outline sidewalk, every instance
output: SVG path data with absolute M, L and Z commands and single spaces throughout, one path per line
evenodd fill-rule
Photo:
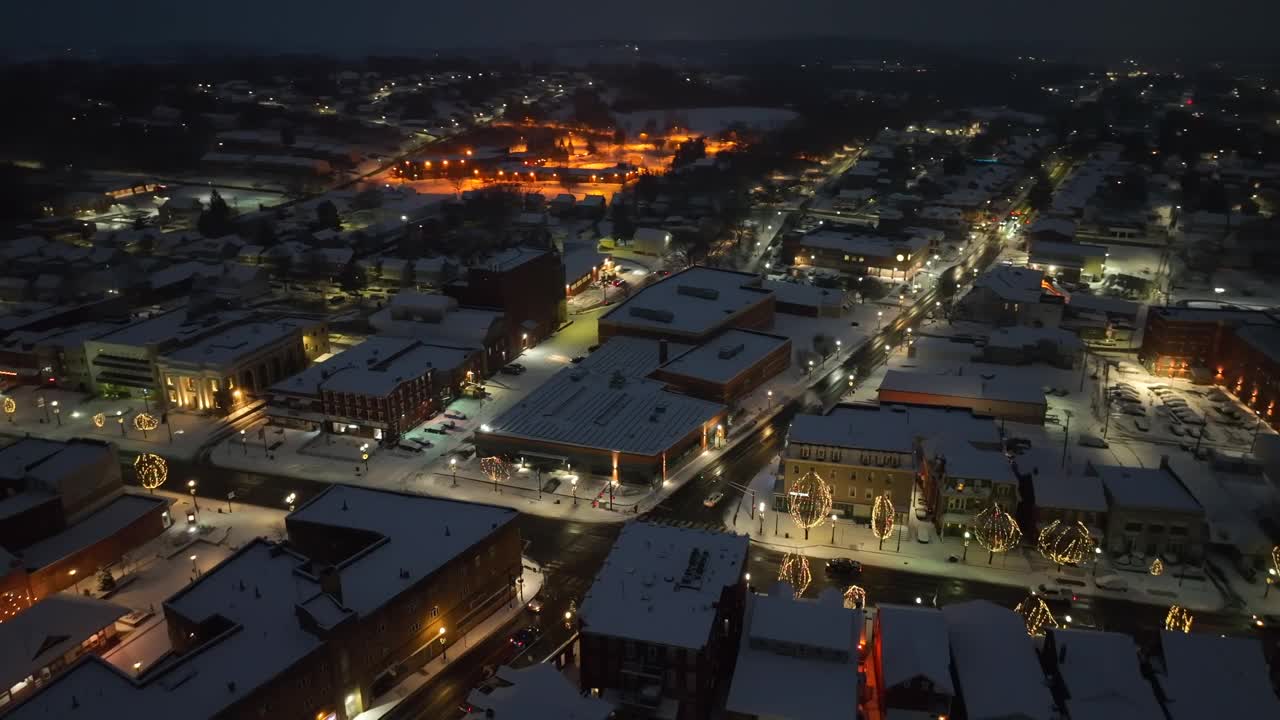
M 519 360 L 529 369 L 523 375 L 497 375 L 487 381 L 492 396 L 489 400 L 459 399 L 450 405 L 449 412 L 466 416 L 452 421 L 457 428 L 444 434 L 426 432 L 426 428 L 440 428 L 448 419 L 442 415 L 409 432 L 404 445 L 419 440 L 433 444 L 419 453 L 397 448 L 383 448 L 365 438 L 334 436 L 322 439 L 318 432 L 268 427 L 265 445 L 256 428 L 229 438 L 213 448 L 208 458 L 220 467 L 331 482 L 341 482 L 506 506 L 531 514 L 590 522 L 619 522 L 654 507 L 781 410 L 791 401 L 804 395 L 812 384 L 839 379 L 846 371 L 839 365 L 874 336 L 878 312 L 883 312 L 882 323 L 893 323 L 899 311 L 857 304 L 842 318 L 788 317 L 784 327 L 775 330 L 790 337 L 796 349 L 812 348 L 814 335 L 821 334 L 841 342 L 836 352 L 812 368 L 794 365 L 737 402 L 738 413 L 722 448 L 706 450 L 672 473 L 656 488 L 624 484 L 617 486 L 610 511 L 607 476 L 578 475 L 575 506 L 569 473 L 543 474 L 542 484 L 555 477 L 561 481 L 554 493 L 539 492 L 534 473 L 515 471 L 497 490 L 480 470 L 478 457 L 458 458 L 452 452 L 469 445 L 474 430 L 521 400 L 535 386 L 566 367 L 596 339 L 593 318 L 577 319 L 543 344 L 526 351 Z
M 403 701 L 418 691 L 452 663 L 461 660 L 471 650 L 524 611 L 527 603 L 540 592 L 543 582 L 543 575 L 540 568 L 526 557 L 524 561 L 523 584 L 523 602 L 518 599 L 502 609 L 496 611 L 474 628 L 466 632 L 459 638 L 452 638 L 447 651 L 428 662 L 420 669 L 407 675 L 398 685 L 369 703 L 369 708 L 355 716 L 354 720 L 376 720 L 388 714 Z
M 1224 599 L 1210 579 L 1188 576 L 1180 581 L 1175 567 L 1158 578 L 1144 572 L 1112 569 L 1105 558 L 1099 568 L 1058 568 L 1027 547 L 993 557 L 974 540 L 966 551 L 963 540 L 957 537 L 940 538 L 933 534 L 929 543 L 918 543 L 917 520 L 912 516 L 905 527 L 899 524 L 882 545 L 864 522 L 842 518 L 835 523 L 834 534 L 830 520 L 810 530 L 808 539 L 787 513 L 772 511 L 774 467 L 770 467 L 754 477 L 749 488 L 756 490 L 757 503 L 764 501 L 769 509 L 752 517 L 749 507 L 726 506 L 724 522 L 729 530 L 749 535 L 753 543 L 781 552 L 798 553 L 816 559 L 850 557 L 870 566 L 1026 588 L 1038 586 L 1067 587 L 1078 594 L 1168 607 L 1175 603 L 1193 610 L 1218 611 L 1224 608 Z M 1092 579 L 1096 575 L 1119 575 L 1130 589 L 1118 592 L 1097 587 Z M 1059 579 L 1073 581 L 1066 586 Z

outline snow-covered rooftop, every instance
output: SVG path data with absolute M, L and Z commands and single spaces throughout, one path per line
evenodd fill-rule
M 162 497 L 125 494 L 117 497 L 112 501 L 59 532 L 23 549 L 19 553 L 25 566 L 31 569 L 44 567 L 104 540 L 132 524 L 158 507 L 167 506 L 168 500 Z
M 337 565 L 342 587 L 342 605 L 362 615 L 369 613 L 416 581 L 434 572 L 451 559 L 515 518 L 519 514 L 512 509 L 343 485 L 334 485 L 287 517 L 286 523 L 312 523 L 330 527 L 361 530 L 388 541 L 371 540 L 368 553 L 364 549 Z
M 1166 468 L 1138 468 L 1114 465 L 1091 465 L 1092 470 L 1101 479 L 1113 507 L 1147 509 L 1189 513 L 1203 513 L 1202 508 L 1194 498 L 1183 486 L 1176 476 Z
M 1139 666 L 1138 649 L 1132 637 L 1119 633 L 1072 629 L 1049 630 L 1057 653 L 1056 660 L 1057 669 L 1066 691 L 1065 704 L 1069 717 L 1093 720 L 1162 720 L 1164 715 L 1156 699 L 1150 682 L 1143 676 Z
M 867 256 L 877 259 L 877 262 L 896 261 L 896 256 L 900 254 L 907 260 L 912 255 L 928 246 L 928 240 L 923 237 L 891 238 L 882 236 L 853 235 L 831 230 L 821 230 L 805 235 L 800 241 L 801 247 L 830 249 L 852 255 Z
M 745 624 L 726 706 L 727 711 L 753 717 L 774 717 L 795 720 L 824 720 L 831 717 L 852 717 L 857 714 L 858 696 L 857 668 L 858 646 L 863 620 L 861 612 L 844 608 L 839 592 L 831 592 L 816 601 L 795 599 L 788 586 L 780 585 L 770 595 L 748 595 Z M 804 688 L 802 692 L 778 692 L 779 687 Z
M 67 653 L 77 648 L 81 643 L 129 612 L 128 608 L 95 598 L 65 593 L 58 593 L 47 596 L 26 610 L 0 624 L 0 687 L 9 688 L 57 660 Z
M 1044 448 L 1031 448 L 1015 458 L 1014 462 L 1020 473 L 1031 476 L 1036 507 L 1103 513 L 1108 510 L 1102 482 L 1099 477 L 1087 475 L 1068 475 L 1062 470 L 1059 450 Z
M 1024 718 L 1028 720 L 1051 720 L 1055 717 L 1053 700 L 1033 645 L 1021 618 L 1012 611 L 985 600 L 975 600 L 943 606 L 941 611 L 946 620 L 952 658 L 967 716 L 971 720 L 998 720 L 1004 718 Z
M 727 587 L 744 582 L 742 574 L 748 547 L 747 536 L 632 521 L 624 527 L 580 607 L 583 632 L 696 650 L 704 647 L 710 638 L 722 593 Z
M 828 289 L 796 282 L 764 280 L 760 286 L 774 293 L 779 304 L 785 304 L 808 307 L 818 308 L 826 306 L 840 306 L 843 301 L 843 292 L 839 290 Z
M 163 358 L 177 363 L 220 365 L 237 362 L 243 358 L 296 335 L 307 322 L 299 319 L 287 318 L 273 321 L 259 321 L 235 324 L 168 354 Z
M 919 606 L 880 604 L 877 608 L 879 643 L 882 661 L 882 686 L 888 688 L 910 683 L 916 678 L 923 678 L 932 683 L 935 692 L 954 695 L 950 665 L 950 655 L 946 621 L 940 610 Z
M 1017 485 L 1018 480 L 1006 455 L 998 449 L 976 447 L 971 441 L 948 433 L 925 441 L 926 451 L 931 458 L 944 457 L 946 462 L 946 473 L 949 477 L 973 480 L 983 480 L 1008 485 Z
M 486 694 L 478 689 L 471 692 L 468 701 L 471 705 L 484 711 L 493 711 L 493 717 L 526 720 L 605 720 L 613 715 L 614 705 L 604 699 L 584 696 L 572 681 L 550 663 L 537 663 L 518 670 L 505 666 L 497 670 L 494 680 L 489 681 L 494 688 Z
M 663 383 L 629 376 L 620 370 L 604 373 L 587 366 L 563 369 L 490 422 L 491 431 L 497 435 L 651 456 L 659 455 L 716 417 L 724 408 L 718 404 L 667 391 Z
M 1046 404 L 1043 389 L 1029 383 L 997 379 L 988 380 L 976 375 L 939 374 L 898 370 L 887 370 L 878 391 L 919 393 L 938 396 L 1042 405 Z
M 751 285 L 758 279 L 749 274 L 697 266 L 675 274 L 640 290 L 601 317 L 600 321 L 622 328 L 678 336 L 700 336 L 714 332 L 732 323 L 736 317 L 768 301 L 772 296 L 771 292 Z
M 1161 635 L 1165 672 L 1155 676 L 1166 698 L 1164 705 L 1171 720 L 1201 720 L 1205 718 L 1280 718 L 1280 701 L 1268 676 L 1268 665 L 1259 638 L 1223 637 L 1213 634 L 1164 631 Z
M 704 344 L 676 357 L 661 367 L 662 372 L 714 383 L 727 383 L 764 360 L 772 353 L 783 348 L 789 348 L 791 341 L 786 337 L 736 329 L 731 329 Z
M 974 284 L 974 289 L 981 288 L 989 289 L 999 297 L 1014 302 L 1036 303 L 1044 292 L 1042 285 L 1044 276 L 1042 271 L 1019 267 L 999 265 L 980 275 Z
M 975 417 L 970 411 L 959 409 L 893 406 L 871 407 L 836 407 L 827 415 L 798 415 L 793 419 L 788 438 L 789 442 L 888 452 L 912 453 L 915 439 L 947 433 L 973 441 L 1000 445 L 999 431 L 992 419 Z
M 600 374 L 611 374 L 616 371 L 628 377 L 644 378 L 662 365 L 660 361 L 660 341 L 627 336 L 618 336 L 607 339 L 597 350 L 587 355 L 578 366 Z M 693 346 L 672 342 L 668 342 L 668 360 L 677 357 L 690 350 Z

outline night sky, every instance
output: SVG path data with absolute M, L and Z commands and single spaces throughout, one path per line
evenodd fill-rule
M 228 45 L 285 51 L 313 51 L 358 54 L 393 48 L 503 47 L 526 42 L 552 44 L 602 40 L 642 42 L 669 39 L 714 41 L 747 37 L 826 34 L 891 38 L 922 44 L 942 44 L 1061 56 L 1077 49 L 1122 53 L 1126 50 L 1264 50 L 1272 46 L 1280 15 L 1280 3 L 1270 0 L 918 0 L 903 2 L 859 0 L 634 0 L 627 2 L 532 0 L 419 0 L 415 2 L 384 0 L 219 0 L 188 2 L 173 0 L 5 0 L 0 43 L 15 52 L 60 46 L 102 49 L 143 46 Z

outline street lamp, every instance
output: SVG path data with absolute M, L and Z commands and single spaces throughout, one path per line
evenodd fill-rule
M 837 514 L 833 513 L 831 516 L 832 532 L 832 537 L 831 544 L 834 546 L 836 542 L 836 528 Z
M 574 476 L 570 478 L 572 492 L 573 504 L 576 507 L 578 503 L 576 495 L 576 490 L 578 483 L 578 478 Z
M 367 452 L 363 452 L 361 455 L 362 462 L 363 460 L 366 475 L 368 471 L 368 465 L 369 455 Z
M 963 545 L 964 549 L 962 557 L 962 562 L 967 562 L 967 552 L 971 539 L 971 535 L 970 531 L 966 530 L 963 535 L 964 539 Z
M 53 407 L 53 412 L 56 419 L 59 427 L 62 425 L 60 416 L 61 410 L 59 406 L 59 402 L 56 400 L 51 403 Z
M 457 481 L 456 470 L 457 460 L 455 456 L 450 459 L 450 465 L 452 473 L 452 486 L 457 488 Z
M 1277 581 L 1276 579 L 1277 571 L 1273 568 L 1268 568 L 1268 575 L 1265 580 L 1264 600 L 1268 597 L 1271 586 Z
M 442 661 L 447 663 L 447 651 L 446 628 L 442 626 L 438 630 L 437 634 L 442 648 Z
M 883 311 L 877 311 L 877 329 L 881 328 L 882 321 Z
M 193 573 L 198 575 L 199 573 L 198 567 L 196 563 L 197 558 L 197 554 L 193 554 L 189 556 L 189 558 L 192 564 Z
M 243 452 L 247 457 L 247 444 L 246 433 L 245 429 L 240 429 L 240 434 Z
M 758 504 L 758 509 L 760 517 L 760 533 L 763 537 L 764 531 L 764 521 L 766 509 L 766 503 L 762 501 Z
M 190 479 L 187 484 L 192 500 L 194 509 L 197 511 L 199 510 L 196 492 L 197 481 L 194 479 Z
M 1102 548 L 1095 546 L 1094 551 L 1095 560 L 1093 570 L 1093 576 L 1097 577 L 1098 566 L 1100 563 L 1102 552 Z
M 773 392 L 772 390 L 767 390 L 768 405 L 770 409 L 772 406 Z

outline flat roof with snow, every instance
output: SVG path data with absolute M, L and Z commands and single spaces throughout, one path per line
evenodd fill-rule
M 793 420 L 788 436 L 788 442 L 909 454 L 913 451 L 915 439 L 945 432 L 957 434 L 975 441 L 1000 444 L 999 432 L 993 420 L 974 416 L 971 411 L 961 409 L 891 406 L 874 407 L 838 406 L 826 415 L 797 415 Z
M 909 260 L 912 255 L 928 246 L 928 240 L 923 237 L 893 238 L 881 236 L 861 235 L 854 235 L 828 230 L 821 230 L 805 235 L 800 241 L 801 246 L 834 250 L 848 254 L 881 258 L 891 261 L 895 260 L 898 254 L 904 255 L 904 261 Z
M 1028 720 L 1052 720 L 1055 716 L 1054 703 L 1033 644 L 1022 619 L 1012 611 L 983 599 L 946 605 L 940 610 L 946 621 L 954 669 L 969 720 L 996 720 L 1006 718 L 1018 718 Z
M 721 384 L 727 383 L 766 359 L 770 354 L 790 346 L 791 340 L 786 337 L 750 331 L 731 329 L 704 344 L 689 351 L 661 366 L 660 370 L 665 373 Z
M 888 370 L 877 391 L 920 393 L 934 396 L 1030 404 L 1042 406 L 1046 405 L 1043 389 L 1032 384 L 1010 380 L 993 379 L 989 380 L 973 375 L 939 374 L 898 370 Z
M 165 360 L 179 363 L 221 365 L 232 363 L 292 336 L 308 323 L 300 319 L 287 318 L 274 321 L 259 321 L 235 324 L 164 356 Z
M 935 608 L 886 604 L 879 604 L 877 608 L 878 628 L 881 659 L 882 686 L 888 688 L 911 683 L 916 677 L 928 680 L 936 692 L 955 695 L 950 668 L 950 656 L 947 623 L 942 613 Z
M 589 354 L 579 363 L 579 367 L 601 374 L 610 374 L 617 371 L 628 377 L 644 378 L 662 365 L 660 345 L 661 341 L 627 336 L 616 336 L 609 339 L 593 352 Z M 675 358 L 690 350 L 694 346 L 668 341 L 667 359 Z
M 695 266 L 641 289 L 602 317 L 600 321 L 620 328 L 687 336 L 699 336 L 714 332 L 730 324 L 734 318 L 770 300 L 772 293 L 759 287 L 748 287 L 758 280 L 754 275 L 699 266 Z
M 1092 470 L 1100 477 L 1113 506 L 1124 508 L 1160 510 L 1195 514 L 1204 512 L 1201 506 L 1170 471 L 1164 468 L 1137 468 L 1113 465 L 1091 465 Z
M 718 404 L 667 391 L 663 383 L 625 375 L 620 369 L 605 374 L 588 367 L 574 367 L 560 371 L 489 423 L 493 435 L 593 448 L 652 457 L 658 456 L 714 419 L 724 408 Z
M 1206 718 L 1280 718 L 1280 702 L 1268 676 L 1268 665 L 1261 642 L 1257 638 L 1223 637 L 1216 634 L 1184 633 L 1166 630 L 1161 633 L 1164 673 L 1157 672 L 1156 679 L 1166 698 L 1164 706 L 1171 720 L 1202 720 Z
M 518 670 L 504 665 L 498 669 L 490 683 L 496 685 L 487 693 L 479 689 L 472 690 L 468 698 L 470 704 L 485 711 L 492 711 L 495 718 L 518 718 L 522 720 L 606 720 L 612 716 L 615 706 L 604 699 L 583 695 L 574 682 L 550 663 L 537 663 Z
M 725 588 L 743 582 L 742 575 L 749 543 L 748 536 L 669 526 L 637 521 L 625 525 L 580 607 L 580 619 L 585 633 L 695 650 L 703 648 L 715 631 L 716 607 Z
M 1028 268 L 1000 265 L 980 274 L 974 285 L 974 289 L 983 288 L 990 290 L 1001 298 L 1015 302 L 1035 303 L 1045 292 L 1042 285 L 1044 277 L 1043 271 Z
M 1053 629 L 1048 631 L 1055 646 L 1057 669 L 1066 691 L 1066 709 L 1070 717 L 1094 720 L 1163 720 L 1165 716 L 1154 695 L 1152 685 L 1143 675 L 1139 666 L 1138 649 L 1132 637 L 1120 633 L 1073 629 Z
M 858 647 L 863 621 L 862 612 L 844 608 L 839 593 L 834 591 L 816 600 L 798 600 L 779 586 L 770 595 L 748 595 L 745 623 L 726 707 L 728 711 L 754 717 L 785 718 L 792 720 L 825 720 L 832 717 L 849 718 L 857 716 L 858 696 L 857 667 Z M 804 688 L 803 692 L 778 692 L 779 687 Z

